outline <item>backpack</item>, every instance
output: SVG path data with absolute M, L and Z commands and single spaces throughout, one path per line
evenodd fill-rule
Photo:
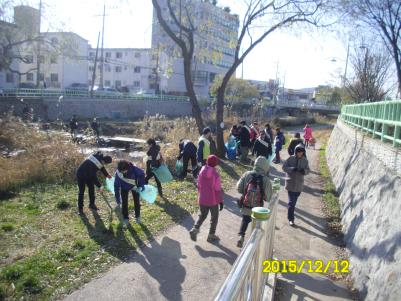
M 263 190 L 263 176 L 255 174 L 252 174 L 252 178 L 251 179 L 247 185 L 244 194 L 239 201 L 239 204 L 238 204 L 240 208 L 244 207 L 248 208 L 252 208 L 256 207 L 263 206 L 264 191 Z

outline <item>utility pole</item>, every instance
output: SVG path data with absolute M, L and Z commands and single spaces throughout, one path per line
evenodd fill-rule
M 40 39 L 41 31 L 41 16 L 42 4 L 42 0 L 40 0 L 39 5 L 39 31 L 38 33 L 39 37 L 38 37 L 39 39 L 37 43 L 37 70 L 36 83 L 36 87 L 39 88 L 40 84 L 40 63 L 41 43 Z
M 348 65 L 349 55 L 350 45 L 348 41 L 347 51 L 346 60 L 346 61 L 344 73 L 343 80 L 343 84 L 342 82 L 343 87 L 345 87 L 346 81 L 347 71 Z
M 90 96 L 93 97 L 93 93 L 94 85 L 96 78 L 96 70 L 97 66 L 98 54 L 99 47 L 100 31 L 98 34 L 97 45 L 95 57 L 94 68 L 92 76 L 92 81 L 91 85 Z
M 103 89 L 103 82 L 104 74 L 103 76 L 104 68 L 104 35 L 105 17 L 105 3 L 104 6 L 103 14 L 102 31 L 102 36 L 101 51 L 101 55 L 100 72 L 100 79 L 99 88 Z

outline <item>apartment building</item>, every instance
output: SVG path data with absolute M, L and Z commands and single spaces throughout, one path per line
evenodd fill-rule
M 210 2 L 197 1 L 186 0 L 185 4 L 191 12 L 192 21 L 201 32 L 195 35 L 195 52 L 192 67 L 192 76 L 196 92 L 199 96 L 208 97 L 211 84 L 216 76 L 225 74 L 234 61 L 235 46 L 234 42 L 238 36 L 239 20 L 238 15 L 231 14 L 228 8 L 221 8 Z M 151 85 L 154 89 L 158 88 L 158 80 L 165 78 L 167 82 L 166 92 L 175 93 L 185 93 L 186 89 L 184 80 L 183 61 L 180 55 L 180 51 L 174 42 L 166 33 L 158 22 L 156 14 L 154 9 L 153 15 L 152 38 L 152 49 L 157 49 L 159 55 L 154 56 L 150 64 L 155 67 L 162 59 L 159 57 L 167 54 L 169 60 L 165 68 L 159 66 L 161 76 L 152 80 Z M 178 27 L 174 26 L 174 22 L 169 17 L 166 0 L 159 0 L 164 16 L 167 16 L 168 22 L 176 33 L 180 33 Z M 181 8 L 175 6 L 176 11 Z M 182 14 L 184 14 L 182 6 Z
M 105 48 L 103 51 L 104 60 L 103 71 L 103 86 L 119 89 L 123 89 L 127 88 L 130 92 L 138 92 L 142 91 L 146 92 L 150 90 L 149 84 L 151 76 L 155 70 L 150 65 L 151 53 L 151 49 L 147 48 Z M 90 47 L 89 52 L 88 79 L 87 77 L 88 84 L 91 84 L 94 71 L 94 67 L 96 54 L 96 49 Z M 95 86 L 100 86 L 102 62 L 100 48 L 98 53 L 95 82 Z
M 17 72 L 12 72 L 7 69 L 3 69 L 0 73 L 0 87 L 9 88 L 16 87 L 22 83 L 29 83 L 36 86 L 38 79 L 41 87 L 54 88 L 64 88 L 74 83 L 87 83 L 88 75 L 88 41 L 76 34 L 71 32 L 39 32 L 39 26 L 40 18 L 38 9 L 27 6 L 14 6 L 14 23 L 1 22 L 0 27 L 2 31 L 0 39 L 6 37 L 13 39 L 13 42 L 20 42 L 17 47 L 13 47 L 12 52 L 14 58 L 11 65 L 11 69 Z

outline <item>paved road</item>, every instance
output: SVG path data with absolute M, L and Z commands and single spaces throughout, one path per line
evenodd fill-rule
M 165 233 L 143 248 L 127 262 L 119 265 L 99 278 L 92 281 L 65 299 L 69 301 L 76 300 L 96 301 L 123 300 L 212 300 L 224 281 L 239 253 L 236 243 L 238 228 L 241 220 L 235 202 L 236 191 L 229 191 L 225 198 L 226 209 L 221 212 L 217 232 L 221 239 L 221 243 L 214 245 L 206 242 L 208 230 L 208 220 L 204 223 L 196 243 L 190 241 L 188 231 L 192 225 L 194 217 L 187 217 L 182 224 L 171 228 Z M 277 222 L 275 256 L 281 259 L 320 259 L 325 260 L 334 258 L 335 250 L 325 233 L 325 221 L 322 215 L 320 207 L 321 182 L 317 174 L 317 151 L 310 151 L 307 156 L 312 162 L 312 173 L 307 178 L 306 183 L 308 187 L 299 200 L 299 205 L 297 209 L 297 228 L 291 228 L 287 225 L 286 216 L 286 192 L 281 190 Z M 297 275 L 280 275 L 279 280 L 280 289 L 279 300 L 350 300 L 347 289 L 323 276 L 305 273 Z M 281 172 L 281 166 L 275 165 L 279 170 L 272 169 L 273 174 L 284 177 Z
M 275 257 L 281 260 L 295 259 L 296 260 L 323 260 L 324 262 L 335 259 L 336 250 L 336 246 L 339 242 L 329 238 L 326 229 L 326 222 L 321 209 L 322 180 L 318 173 L 318 154 L 319 145 L 316 145 L 316 150 L 308 149 L 307 154 L 311 170 L 311 172 L 305 179 L 305 188 L 298 201 L 295 214 L 295 218 L 296 228 L 289 226 L 287 218 L 287 204 L 288 198 L 286 189 L 282 189 L 280 193 L 280 198 L 276 223 L 275 246 Z M 332 281 L 323 275 L 306 273 L 305 267 L 301 274 L 279 274 L 278 279 L 278 288 L 276 292 L 276 299 L 281 301 L 294 300 L 322 300 L 326 301 L 337 300 L 352 300 L 348 290 L 345 286 L 337 282 Z M 273 173 L 282 178 L 282 186 L 284 182 L 285 175 L 282 171 L 281 166 L 274 165 Z

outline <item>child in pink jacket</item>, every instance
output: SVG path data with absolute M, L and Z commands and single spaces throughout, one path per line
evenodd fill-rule
M 219 159 L 214 154 L 207 157 L 206 165 L 201 170 L 198 176 L 198 201 L 200 209 L 199 217 L 190 232 L 190 236 L 193 241 L 196 241 L 197 235 L 202 224 L 210 211 L 211 215 L 211 223 L 207 240 L 209 242 L 213 242 L 219 240 L 219 237 L 215 235 L 215 233 L 218 221 L 219 211 L 223 210 L 223 192 L 221 186 L 220 176 L 215 168 L 219 163 Z
M 309 145 L 309 141 L 313 138 L 312 133 L 312 128 L 307 124 L 306 124 L 304 129 L 302 130 L 304 130 L 304 134 L 305 146 L 308 147 Z

